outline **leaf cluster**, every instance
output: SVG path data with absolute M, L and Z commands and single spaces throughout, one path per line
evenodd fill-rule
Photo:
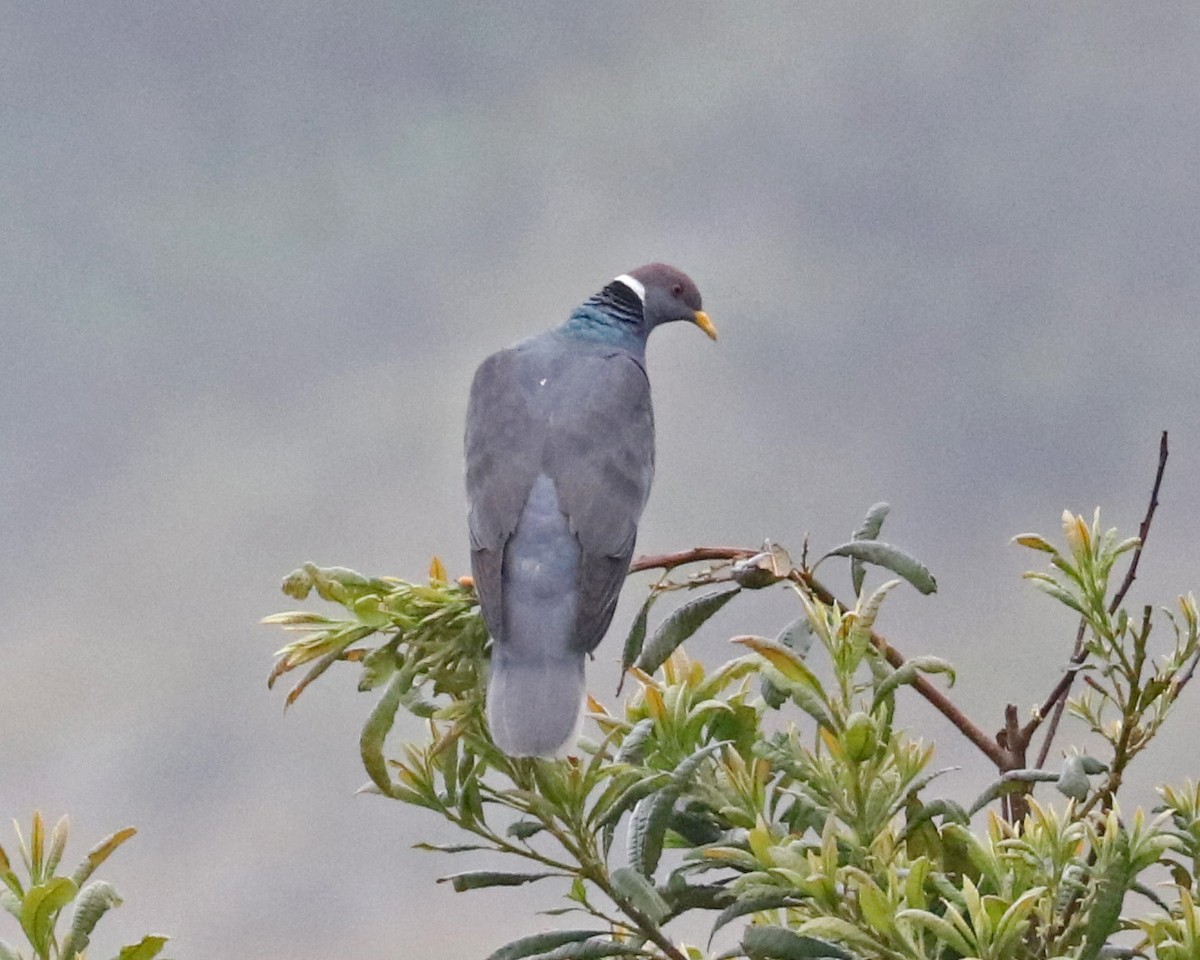
M 1071 749 L 1058 772 L 1011 766 L 973 802 L 931 794 L 933 747 L 909 735 L 899 721 L 902 691 L 955 680 L 951 664 L 933 657 L 899 658 L 875 630 L 886 599 L 904 580 L 924 593 L 936 586 L 924 565 L 878 537 L 888 508 L 878 503 L 850 541 L 822 556 L 849 558 L 854 604 L 839 602 L 776 544 L 675 576 L 686 561 L 666 566 L 634 621 L 621 658 L 632 687 L 619 705 L 588 698 L 595 738 L 581 741 L 578 755 L 559 761 L 508 758 L 491 743 L 482 709 L 489 649 L 468 579 L 450 583 L 436 561 L 426 585 L 307 565 L 284 584 L 293 597 L 314 591 L 348 611 L 337 620 L 290 612 L 268 620 L 307 634 L 282 650 L 273 677 L 303 664 L 312 664 L 292 697 L 339 659 L 363 663 L 361 689 L 384 688 L 363 729 L 361 747 L 371 791 L 430 811 L 461 828 L 467 842 L 424 849 L 524 865 L 526 869 L 472 868 L 443 878 L 458 891 L 557 883 L 565 901 L 546 915 L 584 914 L 586 924 L 524 937 L 496 950 L 488 960 L 567 960 L 590 957 L 723 958 L 887 958 L 891 960 L 1050 960 L 1123 955 L 1122 935 L 1147 955 L 1168 960 L 1199 956 L 1200 788 L 1164 788 L 1158 815 L 1122 814 L 1116 799 L 1124 769 L 1158 731 L 1196 664 L 1196 603 L 1187 596 L 1172 617 L 1175 644 L 1158 660 L 1149 653 L 1150 614 L 1135 622 L 1112 601 L 1109 576 L 1131 543 L 1070 516 L 1063 550 L 1032 534 L 1017 541 L 1050 556 L 1053 573 L 1030 578 L 1085 619 L 1089 634 L 1077 666 L 1090 680 L 1071 712 L 1112 748 L 1105 761 Z M 682 647 L 721 609 L 772 586 L 793 592 L 798 615 L 772 636 L 734 636 L 737 656 L 711 670 Z M 389 751 L 386 739 L 401 709 L 426 720 L 427 737 Z M 679 916 L 705 913 L 711 917 L 707 944 L 680 943 L 670 931 Z M 654 624 L 656 605 L 677 591 L 696 592 Z M 1025 799 L 1019 816 L 1002 816 L 995 804 L 1019 792 Z M 1065 797 L 1060 808 L 1031 794 L 1048 781 Z M 869 587 L 867 567 L 879 567 L 900 578 Z M 1165 894 L 1153 890 L 1147 878 L 1157 869 L 1172 877 Z
M 85 960 L 92 935 L 100 919 L 112 908 L 120 905 L 122 900 L 110 883 L 90 879 L 96 869 L 122 844 L 136 833 L 133 828 L 125 828 L 104 839 L 89 851 L 70 874 L 58 874 L 69 835 L 69 819 L 63 816 L 48 833 L 41 813 L 34 812 L 28 839 L 14 821 L 20 861 L 25 875 L 20 876 L 4 849 L 0 846 L 0 905 L 17 920 L 31 952 L 26 954 L 0 939 L 0 960 Z M 152 960 L 160 954 L 168 937 L 148 934 L 137 943 L 121 948 L 114 960 Z M 58 925 L 67 907 L 74 905 L 65 934 L 59 932 Z

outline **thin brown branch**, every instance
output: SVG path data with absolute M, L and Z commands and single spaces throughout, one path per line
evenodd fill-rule
M 1135 580 L 1137 569 L 1154 514 L 1159 504 L 1158 496 L 1169 454 L 1168 443 L 1168 432 L 1164 430 L 1161 434 L 1158 465 L 1147 511 L 1139 527 L 1139 544 L 1135 549 L 1128 569 L 1121 585 L 1110 604 L 1109 614 L 1115 613 Z
M 629 569 L 630 574 L 652 569 L 670 570 L 682 565 L 705 561 L 736 560 L 756 555 L 760 550 L 730 547 L 696 547 L 689 550 L 666 554 L 639 557 L 633 561 Z
M 1043 720 L 1052 703 L 1053 713 L 1036 760 L 1035 768 L 1040 769 L 1045 765 L 1054 739 L 1066 707 L 1067 696 L 1075 674 L 1086 658 L 1086 649 L 1084 643 L 1087 625 L 1086 620 L 1081 619 L 1077 632 L 1073 652 L 1066 671 L 1037 715 L 1022 731 L 1022 737 L 1027 745 L 1037 727 L 1036 721 Z
M 1047 757 L 1078 668 L 1086 657 L 1083 641 L 1086 631 L 1086 624 L 1081 622 L 1078 630 L 1073 654 L 1067 670 L 1059 680 L 1038 711 L 1021 731 L 1021 739 L 1026 747 L 1048 714 L 1054 714 L 1038 756 L 1037 767 L 1041 767 Z M 1169 455 L 1168 432 L 1164 430 L 1161 434 L 1157 467 L 1146 512 L 1139 526 L 1139 541 L 1121 584 L 1111 601 L 1108 610 L 1111 615 L 1117 611 L 1135 580 L 1141 555 L 1150 531 L 1152 521 L 1159 503 L 1158 497 Z

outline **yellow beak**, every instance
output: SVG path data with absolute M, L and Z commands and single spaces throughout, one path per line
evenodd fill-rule
M 714 325 L 706 313 L 702 311 L 696 311 L 694 315 L 694 323 L 711 339 L 715 341 L 717 338 L 717 331 Z

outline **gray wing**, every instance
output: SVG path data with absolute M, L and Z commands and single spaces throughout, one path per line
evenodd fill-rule
M 574 642 L 577 648 L 589 652 L 597 646 L 610 624 L 635 545 L 638 524 L 650 490 L 654 466 L 654 428 L 649 385 L 643 366 L 629 354 L 619 352 L 580 358 L 571 368 L 569 397 L 557 414 L 552 431 L 548 431 L 543 457 L 545 470 L 555 482 L 561 505 L 580 544 L 579 601 Z
M 466 460 L 473 575 L 485 620 L 493 639 L 503 635 L 504 546 L 514 532 L 535 479 L 543 472 L 553 480 L 559 503 L 580 546 L 579 597 L 573 646 L 582 651 L 592 651 L 608 629 L 635 544 L 637 527 L 653 477 L 654 431 L 648 379 L 639 361 L 624 351 L 587 349 L 545 335 L 489 357 L 478 369 L 472 386 L 466 425 Z
M 538 471 L 543 436 L 522 384 L 522 359 L 517 351 L 511 348 L 492 355 L 480 365 L 473 380 L 467 412 L 465 436 L 466 479 L 474 581 L 490 636 L 499 638 L 502 628 L 502 567 L 505 544 L 512 535 Z

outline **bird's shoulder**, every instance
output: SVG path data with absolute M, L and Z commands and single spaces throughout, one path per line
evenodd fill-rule
M 639 397 L 648 392 L 649 383 L 642 357 L 618 346 L 570 337 L 556 329 L 526 339 L 492 354 L 477 368 L 471 391 L 473 404 L 490 407 L 518 405 L 537 409 L 547 404 L 575 406 L 571 401 L 601 390 L 610 396 Z

